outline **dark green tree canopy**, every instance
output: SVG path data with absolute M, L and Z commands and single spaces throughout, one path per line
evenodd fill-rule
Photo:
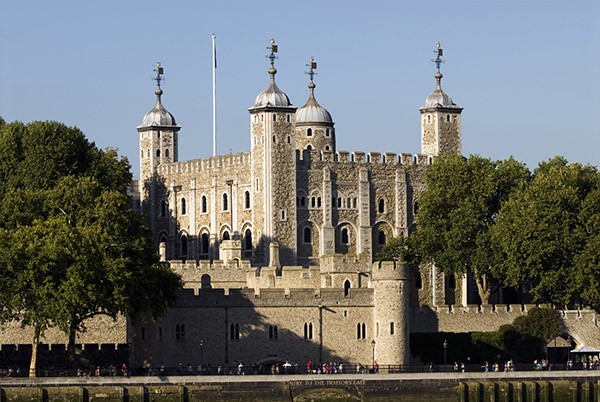
M 419 199 L 419 210 L 416 216 L 416 230 L 409 243 L 421 261 L 433 263 L 445 273 L 472 273 L 477 283 L 482 300 L 486 303 L 489 296 L 489 274 L 494 261 L 493 245 L 490 240 L 489 229 L 494 225 L 502 204 L 507 200 L 511 192 L 530 179 L 530 174 L 527 168 L 513 159 L 497 162 L 475 155 L 466 159 L 460 156 L 446 156 L 438 158 L 426 173 L 426 187 Z
M 600 282 L 599 248 L 600 220 L 600 176 L 596 168 L 579 164 L 570 164 L 563 158 L 557 157 L 539 165 L 530 184 L 510 198 L 503 208 L 491 236 L 501 253 L 496 272 L 507 284 L 516 285 L 524 283 L 532 284 L 531 292 L 537 300 L 555 303 L 563 306 L 584 301 L 596 306 L 600 305 L 598 286 Z
M 158 257 L 149 237 L 149 230 L 131 207 L 131 201 L 126 192 L 131 181 L 130 166 L 126 159 L 119 158 L 114 150 L 100 150 L 87 140 L 81 131 L 56 122 L 35 122 L 28 124 L 16 123 L 0 124 L 0 240 L 6 246 L 0 249 L 0 262 L 4 268 L 0 274 L 3 319 L 17 319 L 43 333 L 44 329 L 55 325 L 68 334 L 74 346 L 76 332 L 85 329 L 84 320 L 102 313 L 115 318 L 118 314 L 137 314 L 149 309 L 159 315 L 175 298 L 175 292 L 181 285 L 180 277 L 168 268 L 158 264 Z

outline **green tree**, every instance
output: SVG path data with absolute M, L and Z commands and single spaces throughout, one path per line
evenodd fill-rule
M 416 217 L 416 229 L 409 244 L 413 249 L 412 254 L 417 256 L 419 261 L 433 263 L 444 273 L 472 274 L 477 284 L 479 294 L 483 303 L 487 304 L 491 293 L 491 268 L 494 263 L 494 247 L 491 241 L 489 230 L 494 225 L 502 204 L 508 199 L 509 194 L 530 178 L 530 173 L 524 165 L 511 158 L 505 161 L 494 162 L 479 156 L 471 156 L 467 159 L 459 156 L 446 156 L 438 159 L 426 172 L 426 186 L 419 198 L 419 208 Z
M 85 320 L 100 314 L 115 318 L 120 314 L 136 315 L 149 309 L 157 316 L 175 301 L 175 292 L 181 285 L 181 278 L 164 265 L 158 264 L 158 258 L 150 240 L 149 230 L 131 207 L 131 201 L 125 192 L 131 180 L 127 159 L 119 159 L 115 150 L 102 151 L 86 140 L 80 131 L 55 122 L 35 122 L 29 124 L 13 123 L 0 125 L 0 241 L 7 246 L 0 250 L 0 261 L 5 269 L 0 274 L 1 320 L 15 319 L 34 328 L 33 351 L 29 375 L 35 375 L 37 345 L 46 328 L 57 327 L 69 336 L 69 350 L 73 355 L 77 332 L 85 331 Z
M 557 157 L 547 162 L 541 163 L 534 173 L 534 178 L 528 186 L 513 196 L 504 206 L 492 233 L 492 239 L 497 245 L 502 257 L 495 271 L 507 283 L 516 286 L 527 282 L 532 285 L 531 294 L 538 300 L 563 305 L 585 301 L 597 307 L 600 303 L 598 287 L 600 283 L 599 245 L 600 241 L 600 176 L 596 168 L 575 163 L 570 164 L 563 158 Z

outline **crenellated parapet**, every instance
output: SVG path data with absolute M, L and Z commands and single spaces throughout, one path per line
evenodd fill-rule
M 347 151 L 340 151 L 334 152 L 332 151 L 306 150 L 296 151 L 296 162 L 300 165 L 313 162 L 335 162 L 341 164 L 352 164 L 371 165 L 375 166 L 382 165 L 400 165 L 404 166 L 423 165 L 431 165 L 437 156 L 426 154 L 397 153 L 389 152 L 371 152 L 355 151 L 351 152 Z
M 241 167 L 245 167 L 250 163 L 251 157 L 251 152 L 244 152 L 242 153 L 229 154 L 207 158 L 195 159 L 181 162 L 167 163 L 159 165 L 157 169 L 159 173 L 166 175 L 171 175 L 177 173 L 184 173 L 199 172 L 207 170 L 238 166 Z

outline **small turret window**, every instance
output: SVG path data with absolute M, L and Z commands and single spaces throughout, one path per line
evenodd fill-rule
M 328 129 L 330 128 L 326 129 L 326 137 L 330 137 L 330 129 Z
M 226 193 L 224 193 L 222 198 L 223 204 L 223 211 L 227 211 L 229 210 L 228 201 L 228 194 Z
M 160 150 L 157 150 L 156 153 L 156 157 L 160 157 Z
M 165 157 L 168 158 L 169 158 L 169 149 L 166 149 L 165 152 Z
M 249 191 L 245 191 L 244 196 L 244 208 L 246 209 L 250 209 L 251 205 L 250 198 L 250 193 Z
M 276 122 L 277 118 L 276 114 L 273 114 L 273 121 Z
M 385 212 L 385 202 L 383 198 L 381 198 L 378 203 L 378 212 L 381 213 Z
M 325 148 L 326 151 L 329 151 L 330 149 L 329 145 L 328 144 Z
M 450 122 L 451 120 L 449 113 L 448 115 L 447 113 L 446 118 L 447 122 Z
M 308 128 L 306 132 L 306 135 L 309 137 L 313 136 L 312 135 L 312 128 Z
M 187 199 L 183 198 L 181 200 L 181 215 L 186 215 L 187 211 L 186 204 L 186 200 Z

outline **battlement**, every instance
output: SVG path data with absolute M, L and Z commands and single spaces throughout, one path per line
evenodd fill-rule
M 389 261 L 381 261 L 373 263 L 372 268 L 372 273 L 373 281 L 390 280 L 402 280 L 407 281 L 409 278 L 409 274 L 408 265 L 403 262 Z
M 158 171 L 163 174 L 187 173 L 233 166 L 246 166 L 250 164 L 251 156 L 251 152 L 245 152 L 241 153 L 235 153 L 212 157 L 191 160 L 158 165 Z
M 310 163 L 311 161 L 328 162 L 335 162 L 345 164 L 362 164 L 385 165 L 402 165 L 406 166 L 419 165 L 431 165 L 435 159 L 433 155 L 402 153 L 398 154 L 391 152 L 379 153 L 381 152 L 368 152 L 356 151 L 352 152 L 344 151 L 339 151 L 335 152 L 329 151 L 322 151 L 313 149 L 311 150 L 297 150 L 296 153 L 297 164 Z
M 218 260 L 172 260 L 168 261 L 172 269 L 173 269 L 177 272 L 190 271 L 188 270 L 202 271 L 225 270 L 240 270 L 244 271 L 251 268 L 251 264 L 249 260 L 236 260 L 238 259 L 226 261 Z
M 192 289 L 183 289 L 179 291 L 175 308 L 222 307 L 316 307 L 329 306 L 350 307 L 354 306 L 367 307 L 373 307 L 373 288 L 351 288 L 346 296 L 343 289 L 291 289 L 287 291 L 283 289 L 244 289 L 200 289 L 196 291 Z

